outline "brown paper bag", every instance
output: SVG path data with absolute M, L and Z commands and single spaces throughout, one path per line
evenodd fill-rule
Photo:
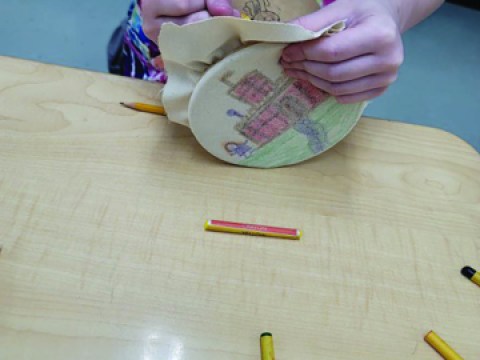
M 309 31 L 299 26 L 277 22 L 251 21 L 228 17 L 219 17 L 183 26 L 165 23 L 160 34 L 159 43 L 169 80 L 163 92 L 163 102 L 171 121 L 190 127 L 200 144 L 213 155 L 229 163 L 245 166 L 267 168 L 294 164 L 318 155 L 341 141 L 355 126 L 366 104 L 340 105 L 334 99 L 305 81 L 291 79 L 285 76 L 278 62 L 283 48 L 288 44 L 316 39 L 325 36 L 330 36 L 343 29 L 345 24 L 341 21 L 318 32 Z M 298 7 L 294 11 L 262 7 L 255 17 L 274 9 L 280 17 L 301 14 L 308 8 Z M 253 2 L 243 1 L 243 10 Z

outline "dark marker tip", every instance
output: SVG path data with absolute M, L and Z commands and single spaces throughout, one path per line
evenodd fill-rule
M 269 332 L 266 332 L 262 333 L 260 337 L 264 337 L 267 336 L 272 337 L 272 334 Z
M 467 278 L 470 279 L 475 275 L 476 272 L 477 271 L 469 266 L 465 266 L 461 271 L 461 274 Z

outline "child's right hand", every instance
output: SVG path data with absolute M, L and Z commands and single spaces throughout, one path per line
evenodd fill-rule
M 213 16 L 239 16 L 239 12 L 232 7 L 231 0 L 142 0 L 141 7 L 143 22 L 143 31 L 153 42 L 157 43 L 158 36 L 162 25 L 167 22 L 172 22 L 181 25 L 207 19 Z

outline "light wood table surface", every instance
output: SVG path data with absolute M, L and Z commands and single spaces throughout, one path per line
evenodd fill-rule
M 441 335 L 466 359 L 480 359 L 480 289 L 459 274 L 463 265 L 480 266 L 480 155 L 455 136 L 433 129 L 365 118 L 343 143 L 316 159 L 294 167 L 271 170 L 258 170 L 234 167 L 215 160 L 200 147 L 187 129 L 167 122 L 163 117 L 133 112 L 118 105 L 120 101 L 156 102 L 159 86 L 135 80 L 0 57 L 0 359 L 205 360 L 259 360 L 259 334 L 264 331 L 273 331 L 278 360 L 357 359 L 381 360 L 440 359 L 423 341 L 423 335 L 432 328 Z M 210 218 L 302 228 L 305 234 L 301 242 L 203 232 L 203 222 Z

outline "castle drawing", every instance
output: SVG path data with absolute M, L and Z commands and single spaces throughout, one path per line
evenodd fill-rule
M 233 155 L 246 156 L 252 154 L 248 151 L 248 141 L 252 142 L 258 148 L 265 145 L 292 128 L 307 137 L 312 151 L 319 152 L 324 135 L 313 123 L 308 117 L 309 113 L 321 103 L 326 100 L 328 95 L 306 81 L 293 79 L 283 76 L 273 81 L 259 71 L 255 70 L 248 73 L 236 83 L 231 82 L 232 72 L 228 72 L 222 76 L 221 81 L 229 86 L 228 95 L 235 99 L 250 106 L 246 114 L 242 114 L 232 108 L 228 112 L 228 116 L 235 116 L 241 119 L 234 128 L 247 139 L 247 143 L 230 143 L 226 144 L 226 150 Z M 242 150 L 239 155 L 236 145 Z

